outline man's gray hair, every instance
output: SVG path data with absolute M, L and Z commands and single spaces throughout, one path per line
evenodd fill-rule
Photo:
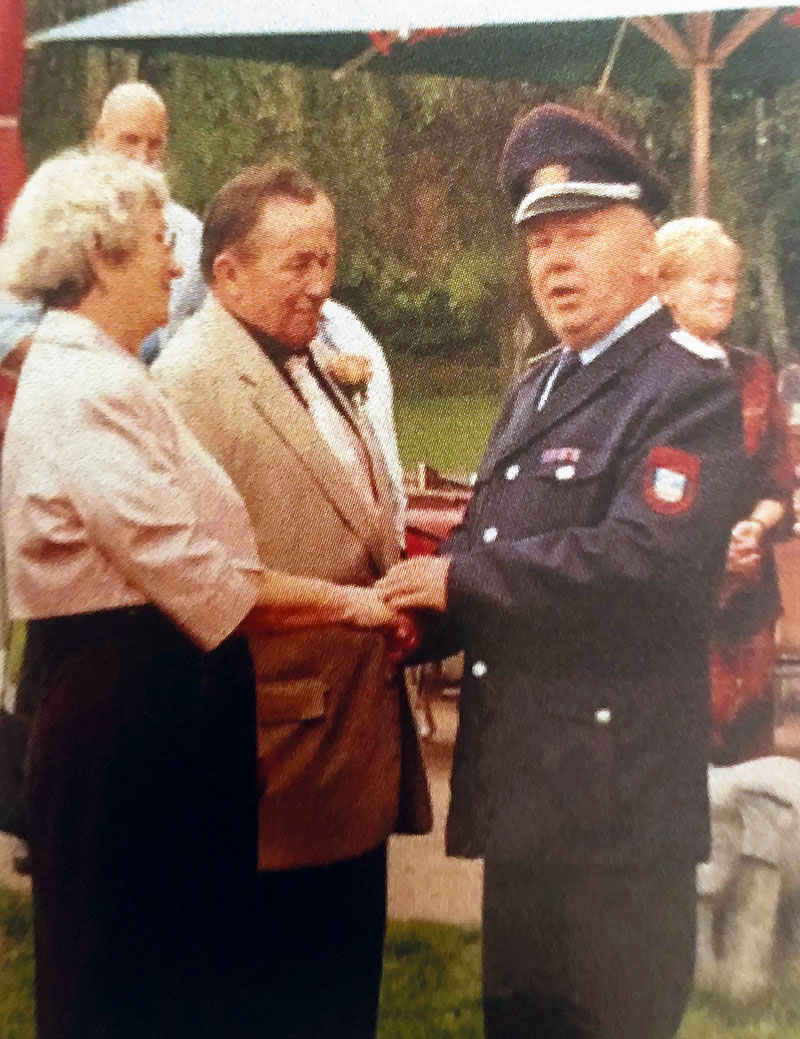
M 26 184 L 9 213 L 6 236 L 0 248 L 0 285 L 21 299 L 38 299 L 48 306 L 72 306 L 85 296 L 94 282 L 93 259 L 98 252 L 115 262 L 123 262 L 137 250 L 141 233 L 141 215 L 148 206 L 162 207 L 169 197 L 162 173 L 137 162 L 104 153 L 69 150 L 43 163 Z

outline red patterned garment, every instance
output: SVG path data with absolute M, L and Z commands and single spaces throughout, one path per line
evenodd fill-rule
M 713 708 L 712 757 L 716 763 L 728 764 L 770 752 L 772 723 L 770 684 L 775 658 L 774 630 L 781 608 L 772 544 L 788 533 L 791 520 L 792 469 L 789 456 L 785 420 L 777 392 L 776 380 L 767 357 L 738 347 L 729 351 L 730 365 L 741 395 L 744 443 L 749 461 L 750 506 L 745 518 L 759 500 L 772 498 L 786 504 L 787 526 L 779 525 L 765 546 L 758 579 L 732 588 L 725 584 L 715 622 L 710 664 Z

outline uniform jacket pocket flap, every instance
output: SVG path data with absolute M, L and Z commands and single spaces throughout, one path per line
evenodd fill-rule
M 319 679 L 304 678 L 291 680 L 259 682 L 257 689 L 257 718 L 259 723 L 272 723 L 307 720 L 323 717 L 325 713 L 325 683 Z
M 604 728 L 617 722 L 617 712 L 609 706 L 599 705 L 566 705 L 548 703 L 544 704 L 544 713 L 551 717 L 562 721 Z

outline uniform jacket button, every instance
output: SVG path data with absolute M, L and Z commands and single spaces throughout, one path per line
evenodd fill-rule
M 495 541 L 497 537 L 498 533 L 497 528 L 492 526 L 485 529 L 482 534 L 482 540 L 486 543 L 491 543 Z
M 486 663 L 481 660 L 476 660 L 471 667 L 471 672 L 474 677 L 479 679 L 484 677 L 488 670 Z
M 595 711 L 594 716 L 595 722 L 600 725 L 606 725 L 610 723 L 612 719 L 612 713 L 610 709 L 606 708 L 602 708 Z
M 520 466 L 516 463 L 509 466 L 505 471 L 505 476 L 506 480 L 511 481 L 516 479 L 520 472 Z

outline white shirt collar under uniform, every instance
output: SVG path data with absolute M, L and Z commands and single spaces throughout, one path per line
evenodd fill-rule
M 719 343 L 700 339 L 684 329 L 677 329 L 671 333 L 671 339 L 692 353 L 706 360 L 715 360 L 721 362 L 725 367 L 729 367 L 729 362 L 727 352 Z
M 663 306 L 657 296 L 652 296 L 647 301 L 636 308 L 627 315 L 609 332 L 603 337 L 584 349 L 578 351 L 578 356 L 583 367 L 595 360 L 622 337 L 656 313 Z M 551 373 L 543 390 L 538 405 L 538 410 L 542 409 L 548 398 L 561 362 L 561 360 Z M 569 348 L 562 346 L 561 358 Z
M 582 365 L 588 365 L 626 334 L 649 318 L 661 308 L 662 304 L 656 295 L 652 297 L 632 311 L 617 324 L 610 332 L 590 346 L 578 352 Z

